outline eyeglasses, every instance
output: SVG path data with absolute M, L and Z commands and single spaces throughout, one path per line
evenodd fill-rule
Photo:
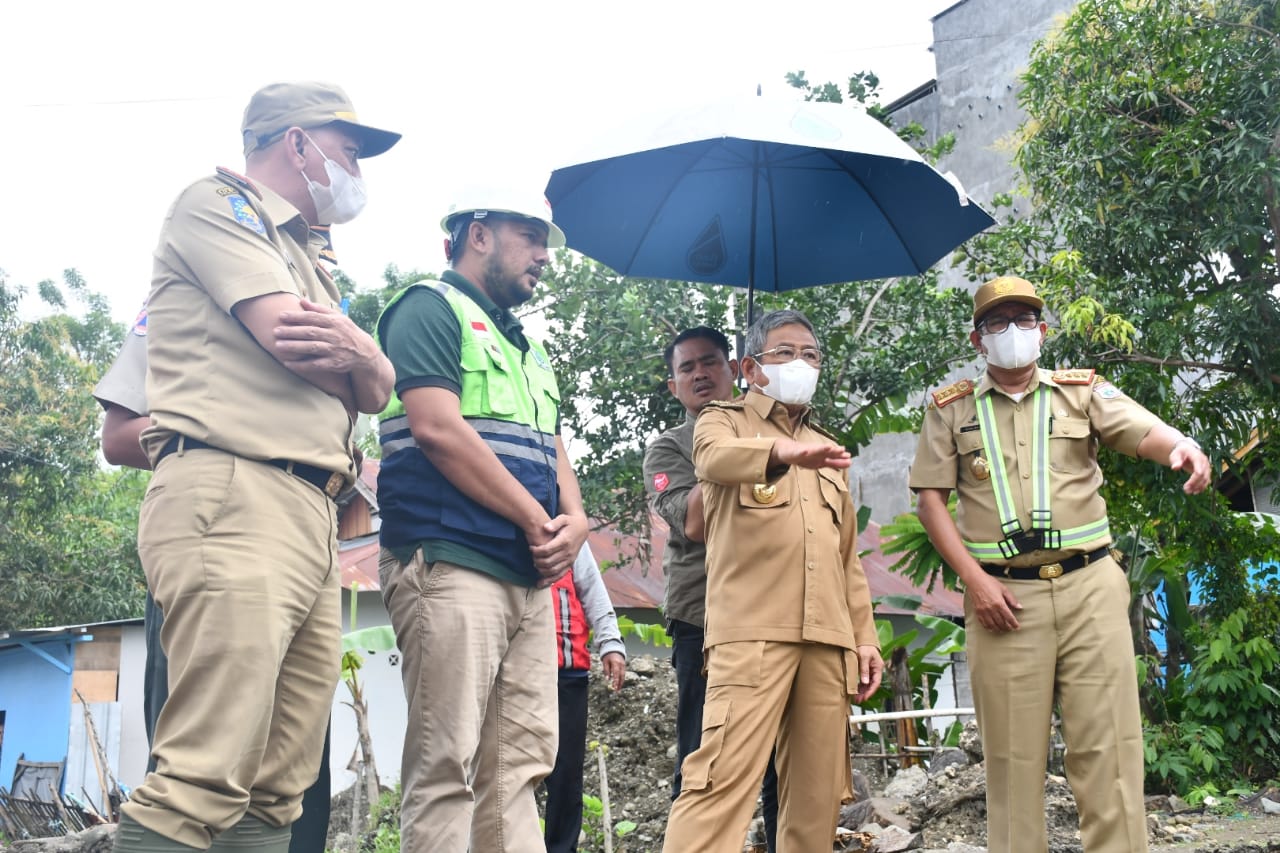
M 1040 316 L 1033 312 L 1027 312 L 1010 318 L 995 316 L 984 319 L 978 324 L 977 329 L 986 334 L 998 335 L 1006 331 L 1011 324 L 1022 330 L 1033 330 L 1040 324 Z
M 814 347 L 805 347 L 798 349 L 789 345 L 781 345 L 751 356 L 758 361 L 762 356 L 772 355 L 780 362 L 790 362 L 799 357 L 809 364 L 816 367 L 820 365 L 822 360 L 822 351 Z

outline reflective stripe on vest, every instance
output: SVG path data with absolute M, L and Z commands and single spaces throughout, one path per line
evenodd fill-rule
M 1104 537 L 1110 538 L 1108 519 L 1104 519 L 1077 527 L 1055 531 L 1057 543 L 1053 550 L 1079 547 Z M 1002 548 L 1005 542 L 971 542 L 965 539 L 963 545 L 976 560 L 1009 558 Z
M 556 465 L 556 448 L 554 435 L 543 433 L 524 424 L 479 417 L 465 417 L 465 421 L 473 428 L 496 455 L 524 459 Z M 418 447 L 410 431 L 407 416 L 399 416 L 379 422 L 380 443 L 384 457 L 402 450 Z
M 1037 547 L 1047 550 L 1058 550 L 1083 545 L 1109 534 L 1108 519 L 1058 531 L 1052 527 L 1049 449 L 1051 422 L 1051 386 L 1042 382 L 1032 396 L 1033 416 L 1031 451 L 1032 502 L 1030 514 L 1032 532 L 1040 534 Z M 1016 512 L 1011 484 L 1004 463 L 1004 456 L 996 423 L 993 396 L 990 392 L 976 399 L 976 407 L 984 450 L 987 454 L 1001 531 L 1005 538 L 998 542 L 963 542 L 974 559 L 1009 559 L 1023 552 L 1019 540 L 1024 531 Z

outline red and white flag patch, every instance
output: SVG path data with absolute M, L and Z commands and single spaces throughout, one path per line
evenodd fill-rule
M 653 478 L 654 489 L 659 492 L 665 491 L 669 484 L 669 479 L 667 473 L 656 473 Z

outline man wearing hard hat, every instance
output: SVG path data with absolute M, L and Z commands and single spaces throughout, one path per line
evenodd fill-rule
M 416 283 L 393 298 L 378 321 L 378 340 L 396 369 L 395 396 L 380 420 L 381 588 L 400 647 L 408 716 L 402 765 L 401 848 L 445 853 L 525 851 L 543 848 L 534 793 L 538 782 L 552 770 L 556 753 L 556 657 L 549 585 L 571 568 L 589 529 L 578 486 L 559 433 L 560 394 L 544 347 L 526 336 L 512 309 L 530 299 L 549 260 L 548 248 L 565 245 L 545 198 L 483 190 L 453 206 L 442 221 L 451 268 L 439 280 Z

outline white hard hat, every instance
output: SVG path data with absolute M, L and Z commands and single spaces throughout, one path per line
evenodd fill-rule
M 452 236 L 451 224 L 459 215 L 470 214 L 473 220 L 484 220 L 488 214 L 501 214 L 540 221 L 548 227 L 548 248 L 557 248 L 565 246 L 565 236 L 561 229 L 553 223 L 551 205 L 544 195 L 522 195 L 505 191 L 472 190 L 463 194 L 460 201 L 456 201 L 450 205 L 448 211 L 441 221 L 441 228 Z

